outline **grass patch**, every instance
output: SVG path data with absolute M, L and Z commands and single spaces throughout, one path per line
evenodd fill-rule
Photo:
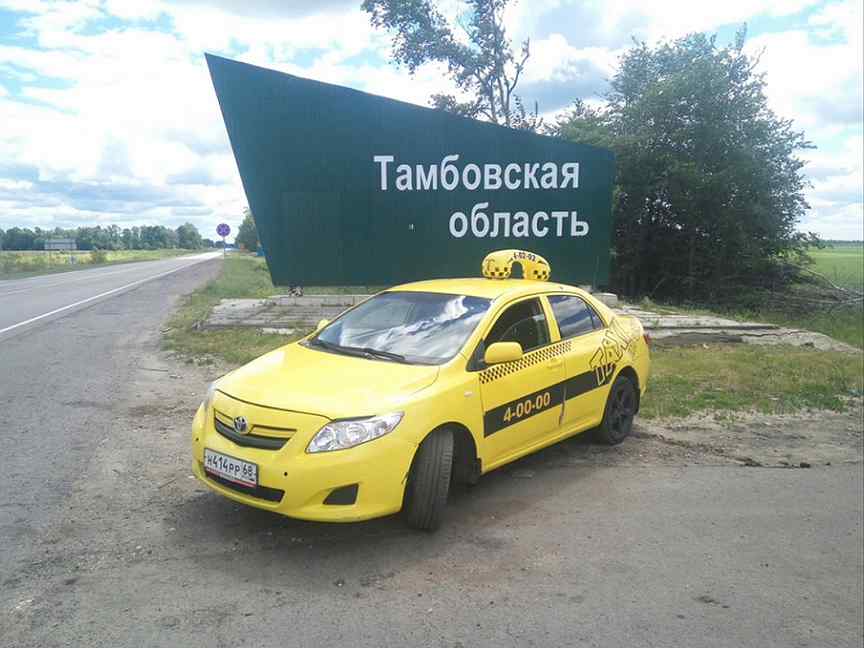
M 261 333 L 258 329 L 241 327 L 212 330 L 199 330 L 198 326 L 208 315 L 214 306 L 223 298 L 264 298 L 280 292 L 272 284 L 266 264 L 259 258 L 247 256 L 229 256 L 224 261 L 220 274 L 216 279 L 189 295 L 170 321 L 162 342 L 166 349 L 186 357 L 218 357 L 233 365 L 241 365 L 300 336 L 295 337 Z
M 196 251 L 181 249 L 163 249 L 161 250 L 78 251 L 65 252 L 53 251 L 0 251 L 0 279 L 27 278 L 25 277 L 124 263 L 162 259 L 195 253 Z
M 864 355 L 827 352 L 787 347 L 727 346 L 719 346 L 657 349 L 652 350 L 652 372 L 648 390 L 640 414 L 647 418 L 687 415 L 704 410 L 735 411 L 754 411 L 776 414 L 810 408 L 843 411 L 849 397 L 861 397 L 864 379 Z
M 248 328 L 232 328 L 206 331 L 179 331 L 173 328 L 165 335 L 165 347 L 170 350 L 188 359 L 201 358 L 209 365 L 208 359 L 220 358 L 232 366 L 240 366 L 301 336 L 287 336 L 261 333 L 258 329 Z M 172 325 L 180 322 L 172 321 Z

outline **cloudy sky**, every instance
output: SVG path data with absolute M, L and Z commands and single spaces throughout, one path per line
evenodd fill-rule
M 429 93 L 449 88 L 440 68 L 424 68 L 412 79 L 388 63 L 389 37 L 372 30 L 357 0 L 72 0 L 0 0 L 0 229 L 16 225 L 48 228 L 98 223 L 124 226 L 157 222 L 172 226 L 191 220 L 208 236 L 222 219 L 237 229 L 245 200 L 203 56 L 205 51 L 426 106 Z M 861 239 L 864 226 L 862 104 L 862 0 L 726 0 L 719 2 L 664 0 L 515 0 L 506 18 L 513 39 L 531 36 L 533 55 L 520 88 L 524 97 L 550 116 L 576 98 L 602 98 L 618 57 L 634 37 L 652 42 L 698 30 L 715 32 L 725 44 L 743 21 L 749 24 L 748 50 L 762 51 L 761 70 L 767 74 L 769 100 L 778 114 L 791 118 L 819 148 L 805 152 L 812 210 L 800 227 L 828 238 Z M 459 0 L 441 0 L 442 11 L 451 12 Z

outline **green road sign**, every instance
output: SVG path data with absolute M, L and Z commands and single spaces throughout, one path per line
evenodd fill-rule
M 610 220 L 614 159 L 612 152 L 456 116 L 447 113 L 208 55 L 207 60 L 242 181 L 274 282 L 279 285 L 385 285 L 436 277 L 479 276 L 482 257 L 496 249 L 517 248 L 539 253 L 551 263 L 553 279 L 572 283 L 601 285 L 607 283 L 611 232 Z

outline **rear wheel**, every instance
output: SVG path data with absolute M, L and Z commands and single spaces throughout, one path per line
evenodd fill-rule
M 448 429 L 440 429 L 430 434 L 420 445 L 414 459 L 409 475 L 403 505 L 403 511 L 408 525 L 416 529 L 432 531 L 440 526 L 449 491 L 452 470 L 454 441 L 452 431 Z
M 635 387 L 632 381 L 626 377 L 620 375 L 613 384 L 608 397 L 602 422 L 595 432 L 596 440 L 609 445 L 614 445 L 622 442 L 631 432 L 636 409 L 637 400 Z

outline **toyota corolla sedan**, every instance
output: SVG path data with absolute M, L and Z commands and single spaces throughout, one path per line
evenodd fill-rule
M 481 475 L 563 439 L 590 430 L 603 442 L 617 445 L 628 435 L 646 388 L 650 364 L 648 340 L 637 318 L 617 314 L 582 289 L 549 281 L 550 267 L 542 258 L 527 252 L 508 250 L 490 254 L 483 262 L 483 278 L 430 280 L 393 287 L 362 302 L 304 338 L 273 351 L 213 382 L 193 421 L 192 448 L 194 474 L 213 491 L 239 502 L 300 519 L 337 522 L 362 520 L 402 512 L 410 526 L 428 531 L 439 527 L 452 482 L 474 483 Z M 513 265 L 521 265 L 524 278 L 512 278 Z

